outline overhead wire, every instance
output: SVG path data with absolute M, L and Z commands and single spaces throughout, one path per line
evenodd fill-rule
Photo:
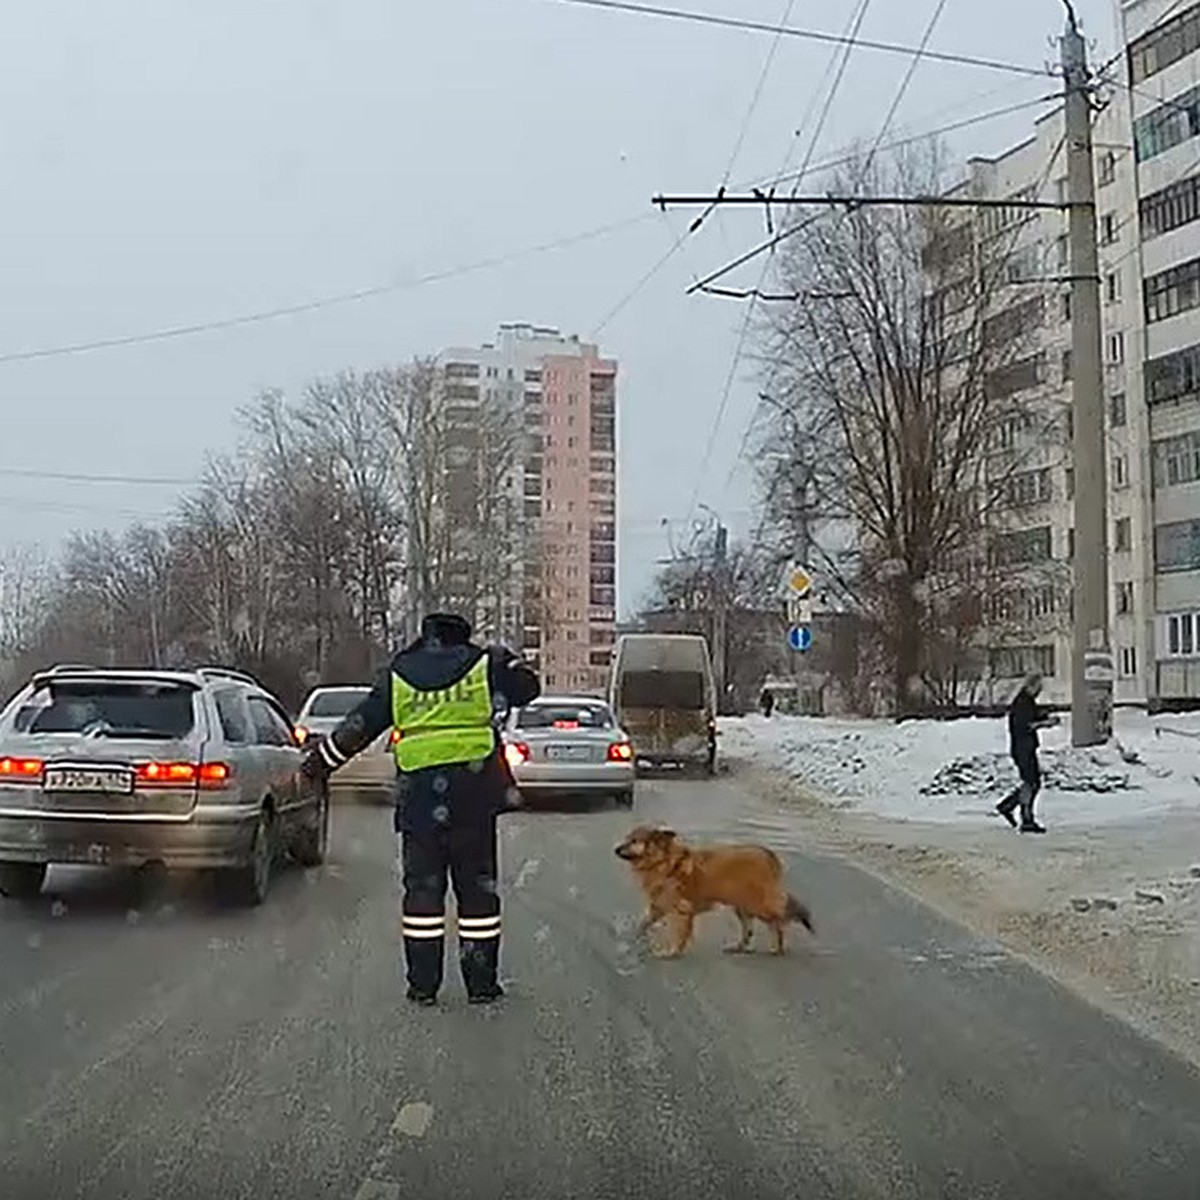
M 704 212 L 674 238 L 668 250 L 640 277 L 629 291 L 622 296 L 593 329 L 590 336 L 595 341 L 620 313 L 632 303 L 681 249 L 686 241 L 697 232 L 708 214 Z M 722 177 L 719 191 L 723 191 L 728 184 L 762 96 L 782 40 L 780 35 L 773 42 L 767 54 Z M 780 30 L 785 27 L 797 0 L 788 0 L 779 23 Z
M 704 479 L 731 396 L 742 353 L 754 316 L 755 302 L 751 300 L 742 321 L 731 362 L 709 432 L 688 505 L 689 519 L 695 513 Z M 834 76 L 817 121 L 805 160 L 806 164 L 810 161 L 827 120 L 853 51 L 853 42 L 843 39 L 832 57 L 826 72 L 826 79 L 832 69 Z M 872 0 L 861 0 L 847 27 L 847 37 L 853 39 L 860 30 Z M 810 103 L 806 118 L 810 115 L 824 84 L 824 78 Z M 765 279 L 765 268 L 759 283 L 760 289 Z
M 774 33 L 776 27 L 768 22 L 626 0 L 558 0 L 559 3 L 609 10 L 761 33 Z M 910 56 L 917 52 L 917 47 L 871 39 L 853 40 L 844 35 L 788 26 L 783 31 L 783 36 L 840 46 Z M 1055 72 L 1045 67 L 1034 67 L 963 53 L 926 50 L 923 57 L 935 61 L 995 70 L 1033 77 L 1053 76 Z

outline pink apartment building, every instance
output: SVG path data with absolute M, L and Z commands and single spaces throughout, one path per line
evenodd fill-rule
M 616 361 L 599 356 L 598 348 L 548 328 L 519 324 L 502 326 L 496 342 L 473 350 L 454 349 L 439 356 L 445 370 L 462 378 L 470 371 L 481 398 L 491 394 L 508 398 L 523 425 L 522 451 L 514 463 L 512 487 L 520 496 L 522 553 L 511 563 L 524 652 L 539 666 L 545 691 L 603 694 L 607 682 L 616 625 Z

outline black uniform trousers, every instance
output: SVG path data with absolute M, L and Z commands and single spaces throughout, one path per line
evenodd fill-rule
M 1017 768 L 1021 782 L 1000 804 L 1000 811 L 1011 814 L 1020 805 L 1022 825 L 1034 824 L 1034 801 L 1040 789 L 1041 777 L 1036 745 L 1018 744 L 1011 747 L 1011 756 Z
M 442 984 L 446 923 L 445 904 L 448 876 L 456 897 L 459 958 L 464 984 L 469 995 L 488 995 L 496 992 L 501 924 L 497 874 L 496 812 L 481 806 L 460 803 L 438 814 L 444 819 L 407 825 L 400 836 L 403 884 L 402 925 L 408 985 L 415 991 L 434 996 Z

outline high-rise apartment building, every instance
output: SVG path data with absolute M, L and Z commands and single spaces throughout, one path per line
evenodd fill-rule
M 493 523 L 483 545 L 466 534 L 466 513 L 460 514 L 459 565 L 450 575 L 456 580 L 478 579 L 481 565 L 488 574 L 489 588 L 474 585 L 476 598 L 502 592 L 502 600 L 476 605 L 476 621 L 494 635 L 515 639 L 538 665 L 546 690 L 602 693 L 607 681 L 616 620 L 616 361 L 601 357 L 597 348 L 549 328 L 512 324 L 501 326 L 496 342 L 476 348 L 452 348 L 438 356 L 451 419 L 452 467 L 472 477 L 448 481 L 448 497 L 479 494 L 479 477 L 484 475 L 486 498 L 508 523 L 501 529 Z
M 1093 126 L 1102 312 L 1108 495 L 1109 608 L 1117 700 L 1160 703 L 1200 696 L 1200 2 L 1122 0 L 1123 80 Z M 1003 224 L 1011 228 L 1008 271 L 1014 287 L 1013 312 L 1022 286 L 1037 314 L 1025 359 L 1006 370 L 1007 386 L 1028 390 L 1032 408 L 1047 419 L 1012 431 L 1012 449 L 1025 455 L 1002 518 L 1010 544 L 1011 588 L 986 629 L 992 680 L 1002 690 L 1028 670 L 1044 671 L 1054 700 L 1069 697 L 1071 673 L 1070 587 L 1073 544 L 1069 263 L 1066 212 L 1014 208 L 982 210 L 975 223 L 985 234 Z M 994 159 L 971 159 L 961 193 L 994 200 L 1067 198 L 1062 110 L 1040 120 L 1033 137 Z

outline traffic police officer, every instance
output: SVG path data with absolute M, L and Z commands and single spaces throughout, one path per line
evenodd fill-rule
M 501 921 L 497 879 L 496 817 L 507 804 L 512 784 L 493 719 L 496 710 L 528 704 L 541 693 L 537 674 L 506 647 L 483 648 L 472 643 L 470 623 L 458 615 L 436 614 L 424 618 L 420 638 L 397 654 L 360 705 L 310 751 L 304 763 L 307 774 L 324 779 L 391 727 L 399 779 L 395 826 L 400 835 L 403 882 L 402 923 L 409 1000 L 431 1006 L 442 984 L 447 874 L 455 892 L 460 965 L 470 1003 L 487 1004 L 504 995 L 497 976 Z

